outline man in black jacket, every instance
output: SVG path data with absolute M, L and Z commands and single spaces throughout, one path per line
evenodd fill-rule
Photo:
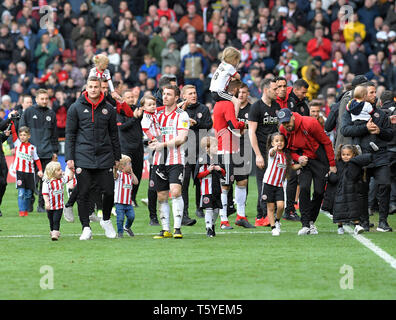
M 390 119 L 392 129 L 393 133 L 393 138 L 388 144 L 388 152 L 390 161 L 391 179 L 391 191 L 389 209 L 389 214 L 396 213 L 396 103 L 394 100 L 394 95 L 392 91 L 387 90 L 383 92 L 380 98 L 381 109 L 387 114 Z
M 36 105 L 34 105 L 24 111 L 19 123 L 19 127 L 26 126 L 30 128 L 31 134 L 30 142 L 37 148 L 37 153 L 40 159 L 43 172 L 50 160 L 57 159 L 58 149 L 57 121 L 55 112 L 48 107 L 49 97 L 47 90 L 43 89 L 38 89 L 36 96 Z M 41 190 L 42 190 L 42 181 L 36 177 L 36 179 L 39 183 L 39 196 L 37 212 L 46 212 L 44 208 L 44 201 Z
M 133 105 L 134 98 L 132 90 L 126 90 L 123 94 L 123 98 L 126 103 L 135 113 L 136 117 L 128 117 L 117 113 L 117 125 L 119 130 L 120 144 L 122 153 L 129 156 L 132 161 L 132 168 L 134 173 L 139 181 L 139 184 L 133 186 L 132 195 L 132 202 L 133 206 L 137 207 L 136 197 L 142 175 L 144 158 L 143 136 L 141 124 L 140 122 L 143 110 L 137 106 Z
M 367 87 L 367 96 L 366 101 L 370 102 L 375 109 L 372 117 L 376 118 L 375 122 L 371 119 L 366 123 L 357 125 L 352 122 L 351 113 L 345 112 L 342 117 L 341 128 L 341 135 L 348 137 L 352 137 L 352 144 L 359 145 L 363 153 L 371 153 L 373 156 L 373 161 L 368 167 L 365 188 L 361 190 L 360 195 L 363 206 L 361 218 L 361 224 L 365 231 L 369 231 L 368 194 L 370 178 L 373 176 L 378 186 L 378 191 L 377 196 L 379 204 L 379 223 L 376 231 L 385 232 L 393 231 L 388 224 L 387 219 L 389 211 L 390 189 L 390 171 L 387 147 L 393 136 L 392 128 L 391 128 L 388 117 L 384 112 L 376 107 L 377 100 L 376 95 L 376 88 L 373 82 L 368 82 L 362 85 Z M 371 135 L 375 135 L 375 141 L 373 146 Z
M 105 101 L 104 95 L 101 91 L 101 80 L 95 77 L 90 77 L 87 81 L 86 89 L 78 99 L 70 107 L 67 114 L 66 133 L 65 158 L 67 165 L 71 170 L 75 170 L 79 190 L 78 211 L 83 230 L 80 240 L 88 240 L 92 238 L 92 232 L 89 223 L 89 215 L 90 193 L 92 182 L 96 183 L 102 190 L 103 194 L 103 218 L 100 222 L 101 227 L 105 230 L 106 237 L 111 238 L 116 238 L 116 233 L 110 219 L 112 209 L 114 202 L 114 184 L 113 169 L 117 169 L 121 154 L 116 117 L 116 109 Z
M 181 95 L 184 102 L 182 109 L 186 111 L 190 118 L 190 130 L 189 134 L 190 136 L 187 142 L 186 155 L 187 160 L 185 165 L 184 178 L 182 189 L 182 194 L 184 203 L 184 207 L 182 225 L 193 225 L 197 222 L 195 219 L 191 219 L 188 214 L 189 200 L 188 192 L 190 181 L 190 177 L 194 175 L 196 164 L 198 163 L 200 140 L 204 135 L 207 135 L 207 131 L 212 128 L 213 123 L 211 117 L 208 107 L 198 102 L 196 89 L 194 85 L 184 85 Z M 198 182 L 195 185 L 196 206 L 197 210 L 196 212 L 198 217 L 203 217 L 203 214 L 199 213 L 200 203 L 200 186 Z

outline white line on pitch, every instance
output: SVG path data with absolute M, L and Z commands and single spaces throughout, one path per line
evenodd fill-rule
M 369 249 L 390 265 L 392 268 L 396 269 L 396 259 L 389 254 L 385 251 L 376 245 L 370 240 L 362 235 L 355 235 L 353 229 L 348 226 L 344 225 L 344 229 L 359 242 L 363 245 Z M 330 219 L 332 220 L 332 216 L 328 213 L 323 211 L 320 211 L 324 214 Z

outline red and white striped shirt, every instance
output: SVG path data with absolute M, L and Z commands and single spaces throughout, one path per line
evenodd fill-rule
M 42 193 L 43 195 L 47 195 L 49 197 L 50 209 L 50 210 L 54 210 L 63 209 L 64 205 L 64 188 L 65 184 L 69 181 L 69 178 L 70 177 L 66 176 L 59 179 L 43 180 L 43 184 Z
M 69 180 L 67 183 L 67 188 L 70 189 L 74 189 L 74 188 L 77 184 L 77 180 L 74 174 L 73 175 L 73 179 Z M 70 176 L 70 171 L 71 171 L 66 165 L 65 174 L 66 176 Z
M 34 173 L 35 171 L 34 163 L 36 162 L 38 169 L 41 170 L 41 163 L 37 154 L 37 150 L 35 146 L 28 142 L 23 143 L 18 139 L 14 141 L 15 151 L 15 159 L 14 166 L 16 171 L 28 173 Z
M 142 130 L 149 140 L 151 141 L 155 139 L 159 142 L 163 142 L 160 126 L 159 119 L 158 121 L 157 113 L 151 113 L 144 111 L 142 120 L 141 121 Z M 161 161 L 162 152 L 155 152 L 153 160 L 153 164 L 159 164 Z
M 189 130 L 189 117 L 187 113 L 183 110 L 175 106 L 175 109 L 167 115 L 165 113 L 165 108 L 159 111 L 157 116 L 160 124 L 161 133 L 162 133 L 163 142 L 167 142 L 172 140 L 177 137 L 177 136 L 181 130 Z M 183 144 L 176 147 L 167 147 L 167 156 L 166 160 L 165 165 L 185 164 L 185 157 L 184 146 Z M 161 163 L 154 163 L 152 164 L 157 165 Z M 154 154 L 154 159 L 156 156 Z
M 132 175 L 124 172 L 118 171 L 118 177 L 115 181 L 114 203 L 131 205 L 132 203 L 132 196 L 133 182 Z
M 283 183 L 284 177 L 286 173 L 287 164 L 286 159 L 284 152 L 276 152 L 274 156 L 272 157 L 268 154 L 268 165 L 264 175 L 263 182 L 270 185 L 278 187 L 283 187 Z
M 197 178 L 200 179 L 200 189 L 201 195 L 209 195 L 213 193 L 212 186 L 212 175 L 210 171 L 208 169 L 210 165 L 211 164 L 202 164 L 199 168 L 198 175 L 197 173 Z M 225 171 L 222 167 L 221 172 L 224 177 L 225 175 Z
M 110 92 L 113 92 L 114 90 L 114 86 L 112 82 L 110 71 L 107 69 L 101 72 L 95 67 L 94 67 L 90 70 L 88 78 L 92 76 L 94 76 L 104 81 L 108 82 Z
M 344 60 L 342 59 L 338 60 L 340 61 L 333 60 L 332 63 L 333 67 L 332 69 L 336 71 L 337 71 L 338 74 L 337 89 L 342 87 L 344 80 L 344 76 L 343 72 L 344 66 Z

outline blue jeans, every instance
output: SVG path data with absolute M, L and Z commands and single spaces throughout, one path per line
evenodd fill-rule
M 115 205 L 117 217 L 117 229 L 118 233 L 123 233 L 123 228 L 124 218 L 126 215 L 127 219 L 127 220 L 125 224 L 125 228 L 129 228 L 131 227 L 135 217 L 135 213 L 132 205 L 120 204 L 116 203 Z
M 19 211 L 28 211 L 29 206 L 31 197 L 32 195 L 32 190 L 23 188 L 18 188 L 18 203 Z

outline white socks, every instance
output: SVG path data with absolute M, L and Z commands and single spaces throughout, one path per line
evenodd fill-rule
M 215 226 L 215 223 L 218 217 L 219 213 L 219 209 L 215 209 L 207 208 L 209 209 L 204 209 L 205 211 L 205 221 L 206 229 L 210 228 L 211 230 L 214 224 Z
M 183 215 L 184 203 L 182 196 L 178 196 L 180 197 L 172 198 L 172 208 L 174 219 L 174 228 L 176 229 L 180 229 Z
M 228 194 L 228 190 L 226 190 L 222 189 L 221 198 L 222 205 L 223 205 L 222 209 L 220 209 L 220 213 L 221 221 L 228 221 L 227 212 Z
M 159 202 L 159 206 L 160 218 L 163 230 L 168 231 L 170 231 L 170 207 L 168 201 L 162 201 L 164 202 Z
M 245 209 L 247 192 L 246 187 L 241 187 L 237 185 L 236 184 L 235 194 L 235 198 L 237 206 L 237 214 L 242 217 L 245 217 Z

